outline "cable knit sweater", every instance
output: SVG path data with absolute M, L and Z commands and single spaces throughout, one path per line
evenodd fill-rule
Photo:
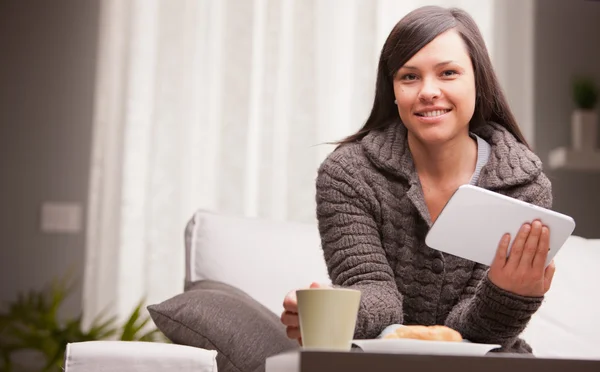
M 431 220 L 407 142 L 406 128 L 397 121 L 380 130 L 373 131 L 359 141 L 341 146 L 322 163 L 317 176 L 317 218 L 328 271 L 334 285 L 360 289 L 362 296 L 355 334 L 355 338 L 375 338 L 389 324 L 446 325 L 460 332 L 464 338 L 474 342 L 500 344 L 503 351 L 528 353 L 533 351 L 519 336 L 542 301 L 543 297 L 524 297 L 501 290 L 488 280 L 486 266 L 429 248 L 424 242 Z M 472 131 L 492 145 L 488 162 L 482 170 L 476 185 L 547 208 L 552 207 L 551 184 L 543 173 L 540 159 L 519 142 L 500 125 L 490 123 Z

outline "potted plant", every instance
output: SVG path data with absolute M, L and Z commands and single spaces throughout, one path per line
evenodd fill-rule
M 90 327 L 83 327 L 81 315 L 70 319 L 61 319 L 59 308 L 70 294 L 74 286 L 69 280 L 56 281 L 48 288 L 20 294 L 16 300 L 0 311 L 0 371 L 28 371 L 59 372 L 63 370 L 64 354 L 68 343 L 99 340 L 143 341 L 154 342 L 169 342 L 156 328 L 150 326 L 150 318 L 142 315 L 143 299 L 124 323 L 120 324 L 115 317 L 106 318 L 102 314 L 95 319 Z
M 575 150 L 584 151 L 594 151 L 596 146 L 598 115 L 596 110 L 596 106 L 598 98 L 598 90 L 594 83 L 590 78 L 584 77 L 577 77 L 573 83 L 573 98 L 576 107 L 572 114 L 572 145 Z

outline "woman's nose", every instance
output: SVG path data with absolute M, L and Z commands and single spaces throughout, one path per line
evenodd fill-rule
M 426 102 L 431 101 L 439 97 L 441 93 L 439 88 L 432 79 L 425 79 L 419 93 L 419 99 Z

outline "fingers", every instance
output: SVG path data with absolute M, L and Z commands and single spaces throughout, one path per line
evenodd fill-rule
M 289 311 L 284 311 L 281 316 L 281 322 L 285 325 L 289 327 L 299 327 L 299 317 L 297 313 L 287 312 Z
M 301 340 L 299 340 L 301 336 L 301 332 L 299 326 L 299 318 L 297 313 L 293 313 L 288 311 L 284 311 L 281 316 L 281 321 L 286 327 L 286 333 L 288 338 L 293 339 L 298 339 L 298 341 L 301 345 Z
M 283 306 L 284 310 L 292 313 L 296 313 L 298 312 L 297 305 L 297 301 L 296 292 L 292 291 L 287 294 L 285 298 L 284 297 Z
M 504 267 L 506 263 L 509 244 L 510 242 L 510 234 L 507 233 L 503 235 L 499 242 L 493 264 L 491 265 L 496 265 L 500 268 Z
M 539 220 L 535 220 L 531 225 L 531 229 L 529 235 L 528 235 L 524 245 L 523 252 L 520 262 L 520 266 L 526 270 L 528 270 L 532 265 L 534 259 L 538 250 L 538 247 L 542 230 L 542 225 Z
M 556 270 L 555 264 L 553 259 L 548 266 L 546 268 L 544 274 L 544 293 L 545 293 L 550 289 L 552 281 L 553 278 Z
M 520 262 L 523 252 L 525 243 L 529 234 L 532 226 L 528 223 L 524 223 L 521 227 L 515 238 L 511 248 L 509 254 L 506 266 L 508 266 L 512 269 L 516 269 Z
M 286 327 L 286 333 L 288 338 L 293 339 L 298 339 L 298 342 L 301 344 L 300 338 L 301 334 L 299 327 L 299 319 L 297 307 L 297 300 L 295 291 L 291 291 L 285 298 L 283 303 L 284 309 L 281 316 L 281 321 Z
M 287 327 L 286 330 L 287 337 L 291 339 L 300 339 L 301 335 L 301 333 L 299 327 Z
M 550 246 L 550 232 L 548 226 L 542 226 L 541 233 L 535 257 L 532 264 L 535 270 L 539 270 L 540 272 L 545 269 L 546 263 L 548 257 Z

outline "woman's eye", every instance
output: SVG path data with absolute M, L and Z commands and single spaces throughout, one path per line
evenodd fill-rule
M 414 74 L 406 74 L 401 77 L 401 80 L 410 81 L 416 80 L 417 78 L 418 77 Z
M 442 73 L 442 75 L 445 77 L 451 77 L 458 74 L 456 71 L 452 70 L 447 70 Z

